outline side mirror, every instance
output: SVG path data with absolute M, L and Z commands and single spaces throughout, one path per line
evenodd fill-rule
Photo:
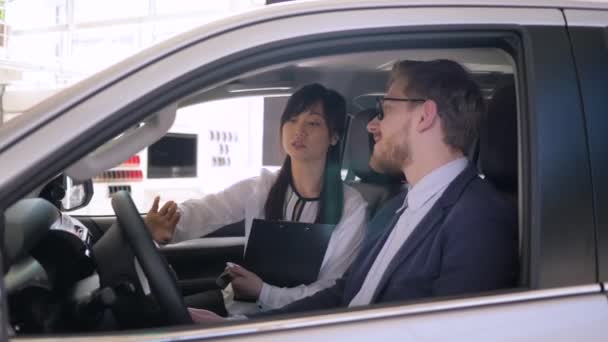
M 61 211 L 72 211 L 84 207 L 89 204 L 93 196 L 93 184 L 91 178 L 83 181 L 78 181 L 68 176 L 64 176 L 65 195 L 60 202 Z

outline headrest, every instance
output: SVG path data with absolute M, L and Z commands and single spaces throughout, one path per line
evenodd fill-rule
M 479 139 L 479 164 L 481 173 L 501 191 L 506 193 L 513 194 L 517 192 L 518 157 L 517 142 L 517 107 L 515 85 L 512 81 L 497 88 L 488 104 L 488 111 L 482 118 Z
M 352 117 L 348 130 L 347 143 L 345 150 L 345 157 L 344 162 L 349 172 L 352 172 L 364 182 L 379 184 L 400 183 L 404 180 L 403 176 L 390 176 L 378 173 L 372 170 L 369 165 L 369 161 L 373 150 L 374 141 L 371 135 L 367 130 L 367 124 L 376 114 L 376 109 L 366 109 L 359 112 Z

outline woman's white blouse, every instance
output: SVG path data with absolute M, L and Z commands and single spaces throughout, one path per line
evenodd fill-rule
M 216 194 L 207 195 L 200 199 L 188 200 L 178 205 L 181 217 L 171 242 L 178 242 L 201 237 L 231 223 L 245 220 L 245 237 L 249 236 L 253 219 L 264 218 L 264 207 L 267 196 L 278 175 L 263 168 L 261 175 L 241 181 Z M 320 270 L 317 281 L 308 285 L 301 285 L 290 288 L 281 288 L 264 283 L 258 302 L 260 309 L 274 309 L 311 295 L 325 288 L 332 286 L 335 282 L 346 270 L 357 254 L 364 236 L 364 232 L 367 221 L 367 204 L 361 195 L 348 185 L 344 185 L 344 205 L 342 217 L 332 234 Z M 312 223 L 316 217 L 317 201 L 306 202 L 298 221 Z M 290 186 L 287 196 L 286 220 L 290 220 L 293 209 L 293 191 Z

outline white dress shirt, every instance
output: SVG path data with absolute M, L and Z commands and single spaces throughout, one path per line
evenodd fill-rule
M 434 170 L 423 178 L 409 190 L 403 206 L 397 210 L 396 214 L 402 213 L 400 217 L 375 260 L 370 269 L 358 293 L 349 303 L 349 307 L 367 305 L 371 303 L 380 281 L 390 263 L 416 227 L 427 214 L 449 185 L 466 167 L 468 162 L 466 158 L 458 158 Z
M 257 305 L 239 305 L 226 301 L 226 308 L 230 314 L 241 314 L 254 312 L 258 309 L 271 309 L 278 308 L 297 300 L 311 295 L 334 284 L 350 265 L 357 254 L 364 236 L 367 222 L 367 204 L 361 195 L 351 187 L 344 185 L 344 204 L 342 218 L 333 231 L 324 256 L 317 281 L 308 285 L 301 285 L 290 288 L 283 288 L 264 283 Z M 210 194 L 200 199 L 188 200 L 178 205 L 181 217 L 176 229 L 172 242 L 177 242 L 201 237 L 231 223 L 245 219 L 245 237 L 249 237 L 253 218 L 265 218 L 264 207 L 270 189 L 279 174 L 263 169 L 260 176 L 241 181 L 216 194 Z M 314 199 L 303 199 L 290 186 L 286 196 L 285 219 L 310 223 L 315 221 L 319 202 Z

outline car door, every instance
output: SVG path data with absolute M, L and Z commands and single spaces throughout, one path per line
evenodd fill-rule
M 562 10 L 549 8 L 469 7 L 403 7 L 391 2 L 371 8 L 362 2 L 310 6 L 298 5 L 270 12 L 265 19 L 244 17 L 242 23 L 211 36 L 198 32 L 203 38 L 183 37 L 178 49 L 149 52 L 147 62 L 135 68 L 128 62 L 120 70 L 131 70 L 128 74 L 114 75 L 115 69 L 98 77 L 113 85 L 78 94 L 82 101 L 74 108 L 46 112 L 46 124 L 37 128 L 33 117 L 29 135 L 11 136 L 11 148 L 6 144 L 0 156 L 0 164 L 9 166 L 0 171 L 0 208 L 4 208 L 32 188 L 21 177 L 35 183 L 66 167 L 87 152 L 155 110 L 187 94 L 192 89 L 224 80 L 262 66 L 310 56 L 380 49 L 439 46 L 447 48 L 485 46 L 504 49 L 512 56 L 517 69 L 520 169 L 519 201 L 522 248 L 522 286 L 514 291 L 467 298 L 442 299 L 325 313 L 318 315 L 183 331 L 155 331 L 151 334 L 130 333 L 129 337 L 177 339 L 231 338 L 308 340 L 312 338 L 365 340 L 392 337 L 435 340 L 455 339 L 482 340 L 544 339 L 569 340 L 581 337 L 598 341 L 607 335 L 608 304 L 597 277 L 592 185 L 585 126 L 574 61 Z M 35 150 L 41 156 L 20 164 L 14 162 L 16 156 Z M 41 145 L 42 138 L 56 138 L 57 144 L 50 146 Z M 98 117 L 93 119 L 88 115 L 91 108 L 97 108 Z M 67 136 L 64 129 L 74 127 Z M 233 41 L 243 42 L 235 47 Z

